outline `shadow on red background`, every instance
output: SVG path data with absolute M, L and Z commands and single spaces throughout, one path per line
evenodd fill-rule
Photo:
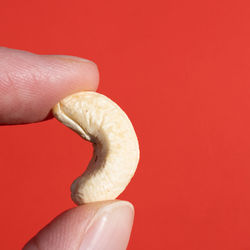
M 43 54 L 68 54 L 89 58 L 99 65 L 101 80 L 99 92 L 106 94 L 124 109 L 132 120 L 139 137 L 141 148 L 141 161 L 135 177 L 120 198 L 131 201 L 135 206 L 136 212 L 135 223 L 128 249 L 211 250 L 227 250 L 250 249 L 250 141 L 250 8 L 249 1 L 113 1 L 30 1 L 12 1 L 2 0 L 0 10 L 1 45 Z M 0 128 L 1 148 L 1 178 L 0 182 L 1 196 L 1 249 L 18 249 L 43 226 L 61 212 L 73 206 L 70 198 L 69 187 L 73 179 L 80 174 L 91 156 L 91 147 L 57 122 L 53 120 L 36 124 Z

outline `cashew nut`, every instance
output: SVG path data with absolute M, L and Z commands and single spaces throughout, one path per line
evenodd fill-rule
M 87 91 L 77 93 L 67 97 L 54 106 L 52 111 L 56 118 L 65 125 L 77 133 L 86 140 L 92 142 L 94 149 L 93 156 L 85 172 L 72 183 L 71 188 L 71 198 L 77 205 L 85 203 L 104 200 L 111 200 L 116 198 L 126 187 L 135 173 L 139 159 L 139 147 L 137 138 L 133 127 L 126 114 L 122 111 L 120 107 L 104 95 L 94 92 Z

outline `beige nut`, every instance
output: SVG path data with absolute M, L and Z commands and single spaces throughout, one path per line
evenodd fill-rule
M 87 91 L 74 94 L 65 98 L 53 107 L 53 114 L 59 121 L 79 134 L 84 139 L 92 142 L 94 149 L 93 156 L 85 172 L 72 183 L 71 188 L 71 196 L 73 201 L 77 204 L 106 200 L 111 200 L 116 198 L 126 187 L 135 173 L 139 159 L 139 147 L 137 138 L 133 127 L 126 114 L 122 111 L 120 107 L 104 95 L 94 92 Z

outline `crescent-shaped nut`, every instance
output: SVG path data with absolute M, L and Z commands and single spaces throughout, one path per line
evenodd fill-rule
M 135 173 L 139 159 L 139 147 L 137 137 L 133 127 L 128 117 L 120 107 L 104 95 L 95 92 L 85 91 L 71 95 L 65 98 L 57 104 L 52 110 L 55 117 L 65 125 L 73 130 L 86 140 L 92 142 L 94 149 L 93 156 L 85 172 L 72 183 L 71 188 L 71 196 L 73 201 L 77 204 L 106 200 L 111 200 L 116 198 L 126 187 Z

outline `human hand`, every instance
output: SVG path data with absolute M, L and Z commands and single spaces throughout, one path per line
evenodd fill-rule
M 56 56 L 38 55 L 27 52 L 0 47 L 0 124 L 21 124 L 41 121 L 52 117 L 50 111 L 55 104 L 64 97 L 76 92 L 84 90 L 96 90 L 99 79 L 98 69 L 93 62 L 75 57 L 65 56 Z M 133 206 L 126 201 L 111 201 L 92 203 L 76 207 L 65 212 L 60 215 L 44 228 L 24 246 L 23 250 L 44 249 L 48 250 L 53 249 L 66 249 L 113 250 L 126 249 L 128 243 L 133 222 L 134 212 Z

